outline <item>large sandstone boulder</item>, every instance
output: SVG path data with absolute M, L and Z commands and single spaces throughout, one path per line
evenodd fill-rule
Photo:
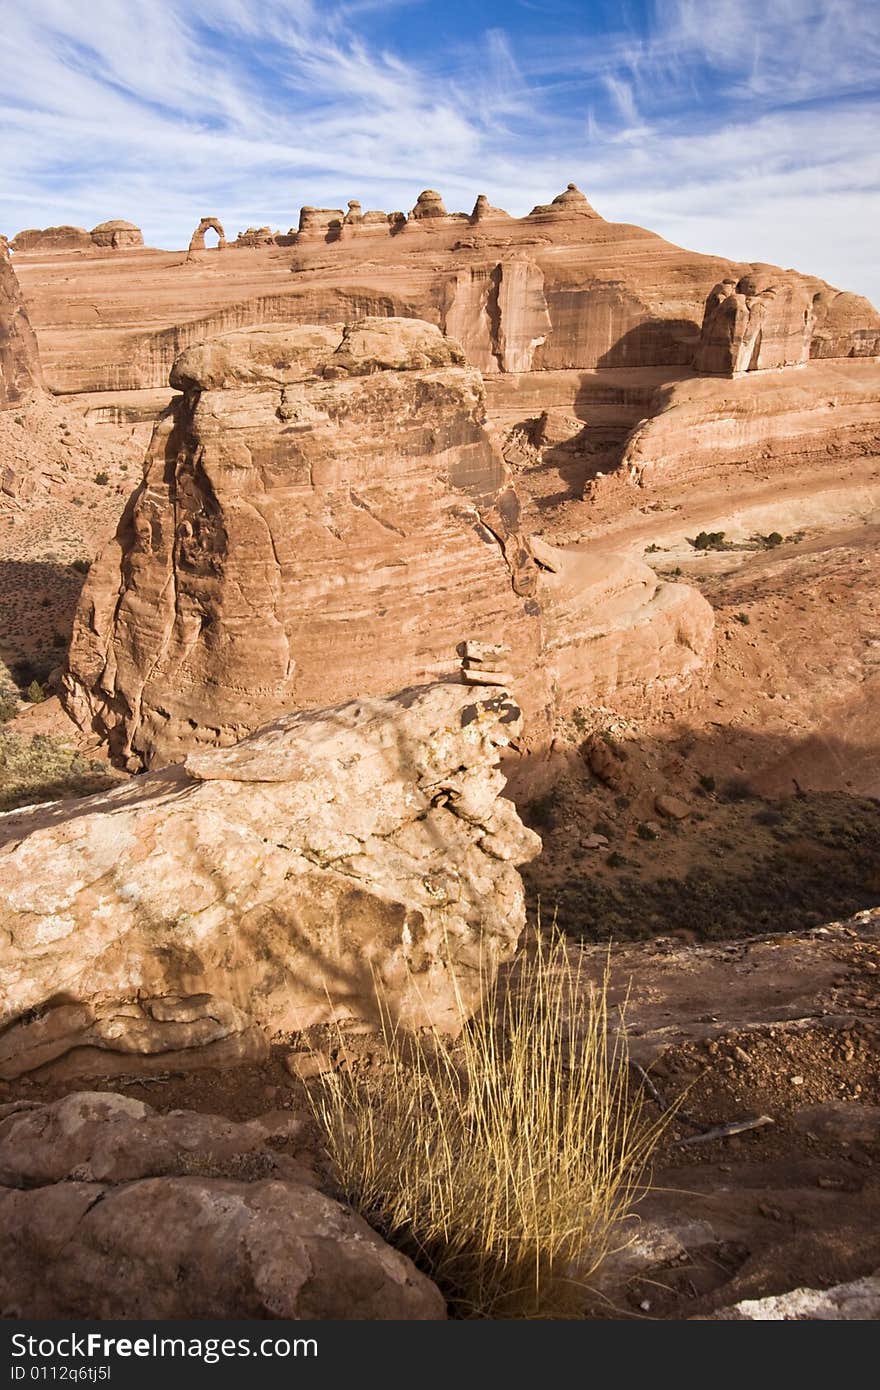
M 604 672 L 600 647 L 583 650 L 583 690 L 568 655 L 562 684 L 553 653 L 566 649 L 573 622 L 576 632 L 651 626 L 662 610 L 631 588 L 632 610 L 606 605 L 601 587 L 561 592 L 547 577 L 554 565 L 536 561 L 521 524 L 519 500 L 508 467 L 486 431 L 483 383 L 456 343 L 419 319 L 370 318 L 348 327 L 265 328 L 227 334 L 179 356 L 171 380 L 184 393 L 157 424 L 142 485 L 131 498 L 114 540 L 92 568 L 82 594 L 71 645 L 64 699 L 77 721 L 107 738 L 114 756 L 133 767 L 174 762 L 198 744 L 230 743 L 289 708 L 319 706 L 358 694 L 377 694 L 458 670 L 457 648 L 465 638 L 508 647 L 507 670 L 527 717 L 527 737 L 534 742 L 549 738 L 561 696 L 583 704 L 599 682 L 613 706 L 617 692 L 626 704 L 651 681 L 651 673 L 613 660 Z M 663 665 L 686 685 L 705 674 L 712 647 L 662 620 Z M 518 352 L 541 325 L 534 317 L 500 342 L 500 351 Z M 711 611 L 693 590 L 678 588 L 677 596 L 699 609 L 704 630 Z M 516 262 L 504 268 L 504 283 L 528 272 Z
M 112 793 L 0 815 L 0 1075 L 17 1076 L 80 1049 L 68 1065 L 107 1071 L 143 1056 L 187 1054 L 199 1061 L 226 1061 L 258 1051 L 270 1034 L 294 1031 L 334 1017 L 378 1018 L 381 1006 L 409 1026 L 458 1027 L 461 1007 L 473 1008 L 498 962 L 512 955 L 526 916 L 518 865 L 538 853 L 540 843 L 504 796 L 498 755 L 521 729 L 521 711 L 504 691 L 440 682 L 384 700 L 365 699 L 319 712 L 289 715 L 235 746 L 191 755 L 185 765 L 137 779 Z
M 0 237 L 0 407 L 14 403 L 30 393 L 42 388 L 42 376 L 36 339 L 25 308 L 5 238 Z
M 90 233 L 91 242 L 97 247 L 117 250 L 142 247 L 144 243 L 142 231 L 133 223 L 120 219 L 115 219 L 98 224 Z
M 269 1145 L 295 1137 L 299 1124 L 288 1112 L 238 1125 L 214 1116 L 177 1111 L 165 1116 L 121 1094 L 84 1092 L 47 1105 L 21 1102 L 0 1108 L 0 1309 L 5 1318 L 71 1318 L 442 1319 L 447 1314 L 440 1291 L 404 1256 L 391 1248 L 354 1212 L 315 1189 L 293 1157 Z

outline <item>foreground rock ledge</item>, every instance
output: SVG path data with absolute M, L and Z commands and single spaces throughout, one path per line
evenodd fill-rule
M 443 1319 L 447 1315 L 440 1291 L 404 1256 L 387 1245 L 356 1213 L 317 1190 L 294 1155 L 272 1145 L 294 1141 L 300 1123 L 286 1111 L 241 1124 L 181 1110 L 163 1116 L 141 1102 L 118 1094 L 85 1092 L 47 1105 L 22 1102 L 0 1107 L 0 1308 L 4 1317 L 345 1319 Z
M 0 1077 L 14 1077 L 66 1058 L 65 1069 L 86 1074 L 131 1069 L 137 1056 L 211 1064 L 261 1054 L 268 1036 L 338 1017 L 377 1018 L 379 994 L 392 1015 L 411 1027 L 432 1024 L 453 1031 L 460 1021 L 457 993 L 468 1010 L 478 1003 L 483 980 L 513 953 L 525 920 L 523 886 L 516 866 L 538 854 L 541 840 L 521 824 L 498 769 L 499 752 L 521 728 L 521 710 L 504 691 L 449 682 L 284 717 L 234 747 L 191 755 L 187 762 L 77 803 L 53 803 L 0 816 Z

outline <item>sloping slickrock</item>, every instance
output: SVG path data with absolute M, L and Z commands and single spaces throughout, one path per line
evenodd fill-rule
M 754 469 L 756 457 L 767 472 L 810 463 L 828 468 L 828 456 L 863 457 L 876 454 L 880 413 L 880 376 L 874 363 L 857 361 L 842 363 L 816 361 L 790 373 L 746 374 L 724 383 L 708 379 L 682 381 L 658 390 L 651 415 L 639 423 L 625 444 L 618 474 L 599 480 L 592 488 L 598 495 L 622 478 L 652 491 L 732 471 Z
M 295 1160 L 268 1147 L 267 1138 L 286 1132 L 272 1117 L 243 1124 L 185 1111 L 162 1116 L 145 1105 L 114 1093 L 75 1093 L 54 1104 L 5 1108 L 0 1114 L 0 1315 L 8 1317 L 386 1319 L 443 1319 L 446 1311 L 440 1292 L 408 1259 L 387 1245 L 360 1217 L 297 1177 Z M 287 1116 L 287 1134 L 297 1127 Z
M 36 338 L 23 302 L 19 285 L 5 238 L 0 237 L 0 407 L 12 404 L 36 390 L 41 389 L 43 383 Z
M 582 547 L 554 548 L 533 537 L 533 551 L 545 570 L 544 584 L 553 597 L 554 624 L 548 636 L 547 659 L 552 665 L 561 708 L 612 704 L 621 713 L 648 717 L 667 705 L 683 710 L 699 693 L 714 650 L 714 618 L 710 606 L 689 586 L 661 581 L 647 564 L 633 557 Z
M 0 919 L 5 927 L 0 946 L 0 1075 L 13 1076 L 40 1068 L 76 1048 L 102 1048 L 96 1070 L 129 1069 L 139 1056 L 185 1052 L 197 1064 L 216 1041 L 246 1054 L 250 1035 L 294 1031 L 337 1016 L 377 1020 L 380 1005 L 408 1025 L 460 1026 L 460 1006 L 475 1008 L 485 981 L 513 953 L 526 916 L 518 865 L 539 852 L 540 839 L 520 823 L 497 765 L 501 751 L 522 727 L 517 704 L 496 689 L 441 683 L 313 713 L 290 714 L 234 747 L 191 755 L 186 765 L 141 778 L 120 789 L 69 804 L 51 803 L 0 817 Z

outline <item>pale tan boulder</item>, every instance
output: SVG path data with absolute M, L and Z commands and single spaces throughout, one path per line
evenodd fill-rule
M 440 683 L 316 712 L 288 715 L 235 747 L 190 755 L 186 765 L 140 778 L 112 793 L 0 815 L 0 1009 L 0 1076 L 32 1071 L 83 1048 L 93 1071 L 126 1070 L 143 1058 L 184 1054 L 195 1064 L 254 1054 L 270 1035 L 289 1033 L 337 1016 L 376 1020 L 383 1007 L 406 1024 L 455 1029 L 501 961 L 511 956 L 526 918 L 519 866 L 541 848 L 504 795 L 498 756 L 521 730 L 521 711 L 510 697 L 495 689 Z

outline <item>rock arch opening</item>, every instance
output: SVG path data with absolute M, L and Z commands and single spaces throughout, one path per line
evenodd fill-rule
M 192 236 L 189 246 L 189 252 L 199 251 L 207 249 L 206 240 L 206 233 L 213 231 L 217 237 L 216 249 L 223 249 L 226 245 L 226 237 L 224 229 L 219 220 L 213 217 L 206 217 L 201 219 Z

